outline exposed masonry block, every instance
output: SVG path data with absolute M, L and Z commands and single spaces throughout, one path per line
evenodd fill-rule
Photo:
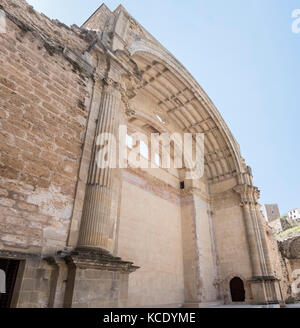
M 8 207 L 13 207 L 13 206 L 15 203 L 15 201 L 11 199 L 5 198 L 0 198 L 0 205 Z
M 8 195 L 8 191 L 4 189 L 1 189 L 0 187 L 0 196 L 3 196 L 7 197 Z
M 18 208 L 22 210 L 24 210 L 30 212 L 37 212 L 38 208 L 36 205 L 30 204 L 23 202 L 18 202 L 17 205 Z

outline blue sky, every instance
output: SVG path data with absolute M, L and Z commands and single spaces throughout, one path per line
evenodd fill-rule
M 300 0 L 187 0 L 107 0 L 105 5 L 114 10 L 120 3 L 156 38 L 175 55 L 197 80 L 215 104 L 240 144 L 243 156 L 252 168 L 255 184 L 261 189 L 261 203 L 279 203 L 281 214 L 300 206 L 299 178 L 300 160 L 299 130 L 300 124 L 300 34 L 292 34 L 292 11 L 300 7 Z M 28 2 L 41 12 L 52 18 L 56 18 L 69 25 L 74 23 L 80 26 L 101 4 L 102 0 L 29 0 Z

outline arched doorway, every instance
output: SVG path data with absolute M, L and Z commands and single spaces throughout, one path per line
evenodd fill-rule
M 232 302 L 245 302 L 245 290 L 243 281 L 238 277 L 234 277 L 230 282 L 230 288 L 232 300 Z

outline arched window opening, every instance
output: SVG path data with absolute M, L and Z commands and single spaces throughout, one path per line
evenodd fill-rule
M 160 160 L 160 155 L 156 153 L 155 156 L 155 164 L 159 167 L 160 167 L 161 159 Z
M 144 141 L 140 141 L 140 152 L 141 156 L 142 156 L 147 159 L 149 158 L 149 152 L 148 147 Z
M 128 148 L 132 149 L 133 147 L 133 138 L 131 136 L 127 135 L 126 136 L 126 144 Z

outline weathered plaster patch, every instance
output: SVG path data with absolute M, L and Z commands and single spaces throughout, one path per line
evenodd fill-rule
M 28 202 L 39 206 L 39 211 L 40 213 L 63 219 L 70 219 L 72 214 L 72 201 L 61 193 L 60 188 L 56 188 L 52 184 L 48 190 L 40 189 L 36 190 L 35 193 L 28 197 Z

